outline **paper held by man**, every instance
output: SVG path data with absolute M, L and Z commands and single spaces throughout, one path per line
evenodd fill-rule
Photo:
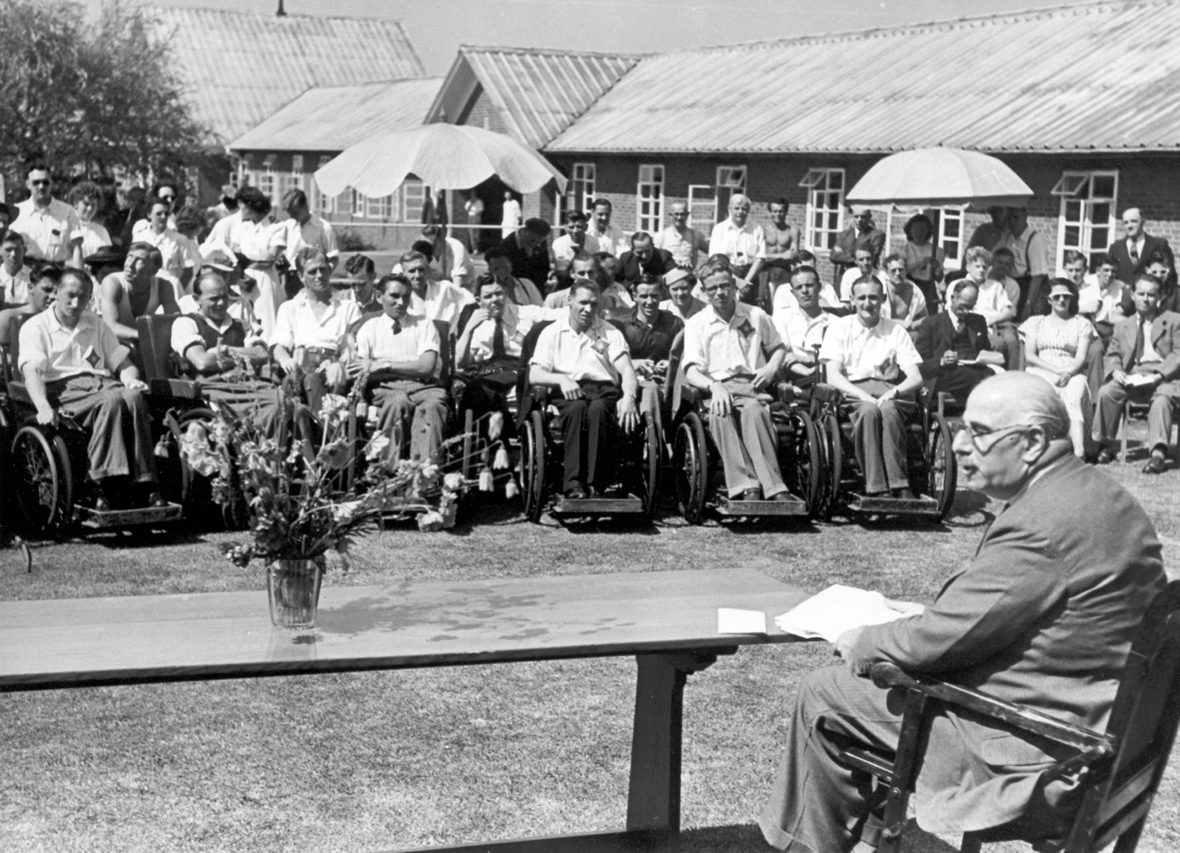
M 783 632 L 806 638 L 821 638 L 833 643 L 839 635 L 851 629 L 889 622 L 912 614 L 902 612 L 888 606 L 885 598 L 880 592 L 864 590 L 844 585 L 837 584 L 828 587 L 775 619 L 776 626 Z

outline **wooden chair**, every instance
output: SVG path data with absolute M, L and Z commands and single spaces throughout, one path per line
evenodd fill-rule
M 1134 640 L 1104 735 L 1060 721 L 1019 705 L 989 697 L 977 691 L 925 677 L 908 675 L 891 663 L 877 663 L 872 670 L 873 682 L 883 689 L 902 688 L 906 691 L 902 728 L 896 755 L 885 755 L 863 748 L 847 748 L 840 757 L 848 765 L 871 773 L 886 792 L 880 853 L 899 851 L 909 794 L 920 771 L 930 719 L 940 705 L 950 705 L 992 718 L 1011 728 L 1048 738 L 1077 750 L 1076 754 L 1045 771 L 1050 778 L 1075 777 L 1082 781 L 1080 804 L 1064 837 L 1036 842 L 1033 849 L 1058 853 L 1092 853 L 1117 840 L 1114 853 L 1134 852 L 1166 765 L 1180 721 L 1180 581 L 1172 581 L 1150 606 Z M 1010 825 L 963 835 L 962 853 L 977 853 L 984 842 L 1023 840 Z
M 1140 402 L 1128 400 L 1125 405 L 1120 420 L 1120 447 L 1119 460 L 1122 464 L 1127 462 L 1128 429 L 1130 418 L 1135 417 L 1141 419 L 1146 419 L 1150 406 L 1150 402 Z M 1174 458 L 1176 466 L 1180 466 L 1180 423 L 1176 423 L 1177 437 L 1174 446 Z M 1177 413 L 1177 407 L 1173 405 L 1173 416 L 1175 420 Z

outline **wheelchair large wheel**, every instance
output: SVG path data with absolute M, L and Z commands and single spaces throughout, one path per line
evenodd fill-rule
M 673 455 L 677 497 L 681 512 L 690 524 L 700 524 L 703 518 L 709 479 L 706 439 L 703 421 L 696 412 L 689 412 L 676 428 L 674 439 L 674 451 Z
M 952 434 L 946 419 L 940 415 L 935 415 L 931 423 L 927 443 L 928 494 L 938 502 L 937 520 L 941 522 L 948 513 L 954 501 L 957 485 L 957 464 L 952 447 Z
M 659 497 L 660 471 L 662 452 L 662 445 L 658 426 L 653 419 L 646 419 L 644 424 L 645 436 L 643 448 L 643 500 L 644 514 L 649 518 L 654 516 Z
M 13 440 L 11 455 L 13 478 L 17 494 L 17 503 L 22 520 L 31 533 L 38 536 L 55 534 L 67 525 L 72 511 L 73 489 L 71 468 L 64 440 L 58 435 L 47 436 L 41 429 L 33 426 L 26 426 L 19 429 Z
M 544 429 L 544 412 L 534 409 L 525 421 L 521 439 L 521 476 L 526 516 L 535 523 L 540 521 L 544 505 L 546 469 L 546 453 Z
M 825 489 L 824 476 L 824 453 L 822 449 L 824 441 L 816 424 L 805 411 L 794 412 L 793 449 L 794 474 L 799 496 L 804 499 L 809 515 L 813 518 L 819 514 L 823 506 Z
M 822 515 L 824 520 L 830 520 L 840 502 L 844 460 L 843 436 L 838 416 L 833 411 L 824 416 L 823 430 L 824 434 L 823 439 L 827 451 L 826 468 L 825 499 L 823 504 Z

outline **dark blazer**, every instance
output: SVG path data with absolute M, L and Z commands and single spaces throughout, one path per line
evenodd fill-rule
M 623 277 L 626 282 L 633 284 L 639 281 L 642 275 L 650 275 L 661 277 L 676 265 L 670 251 L 656 248 L 646 263 L 641 263 L 637 255 L 631 250 L 624 252 L 619 259 L 622 266 Z
M 1167 239 L 1145 234 L 1143 249 L 1136 264 L 1132 264 L 1125 238 L 1112 243 L 1107 251 L 1107 258 L 1115 264 L 1115 278 L 1132 287 L 1137 276 L 1144 272 L 1149 258 L 1158 251 L 1163 253 L 1168 260 L 1172 270 L 1167 284 L 1176 284 L 1175 259 Z
M 862 630 L 850 656 L 857 665 L 887 659 L 909 672 L 929 674 L 986 692 L 1001 699 L 1025 704 L 1050 716 L 1098 731 L 1104 730 L 1133 636 L 1150 601 L 1165 585 L 1160 542 L 1146 512 L 1124 488 L 1102 472 L 1069 455 L 1046 470 L 986 528 L 973 560 L 946 581 L 934 602 L 922 614 Z M 1004 824 L 1022 814 L 1035 793 L 1045 762 L 1057 757 L 1056 747 L 948 712 L 933 723 L 915 800 L 919 826 L 930 832 L 964 832 Z M 1058 795 L 1064 782 L 1050 782 L 1048 796 Z
M 940 369 L 940 361 L 945 352 L 954 348 L 954 327 L 948 313 L 944 311 L 935 315 L 926 317 L 920 322 L 917 332 L 916 347 L 923 360 L 920 369 L 923 378 L 928 380 L 937 377 Z M 990 339 L 986 322 L 982 315 L 971 313 L 966 317 L 966 324 L 976 356 L 982 351 L 991 349 Z
M 530 279 L 539 291 L 545 288 L 550 268 L 548 245 L 543 240 L 530 255 L 520 244 L 517 235 L 521 232 L 515 232 L 502 240 L 500 246 L 510 261 L 513 276 L 519 279 Z
M 1170 381 L 1180 376 L 1180 314 L 1165 310 L 1153 320 L 1151 342 L 1156 351 L 1163 359 L 1157 370 L 1165 381 Z M 1136 344 L 1138 315 L 1120 321 L 1115 325 L 1104 359 L 1104 379 L 1109 379 L 1115 370 L 1131 371 Z

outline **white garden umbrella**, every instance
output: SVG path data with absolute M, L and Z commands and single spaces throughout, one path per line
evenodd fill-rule
M 521 193 L 538 191 L 550 181 L 556 181 L 559 194 L 565 192 L 566 180 L 538 152 L 508 136 L 476 127 L 434 123 L 409 129 L 382 133 L 352 145 L 314 173 L 320 191 L 329 196 L 338 196 L 349 186 L 368 197 L 391 196 L 410 174 L 434 189 L 470 189 L 495 174 L 509 187 Z
M 919 207 L 937 207 L 971 205 L 979 210 L 994 206 L 1023 207 L 1034 194 L 1030 187 L 1007 165 L 993 156 L 979 152 L 953 148 L 933 147 L 901 152 L 887 156 L 873 165 L 848 194 L 847 201 L 851 204 L 875 205 L 884 204 Z

